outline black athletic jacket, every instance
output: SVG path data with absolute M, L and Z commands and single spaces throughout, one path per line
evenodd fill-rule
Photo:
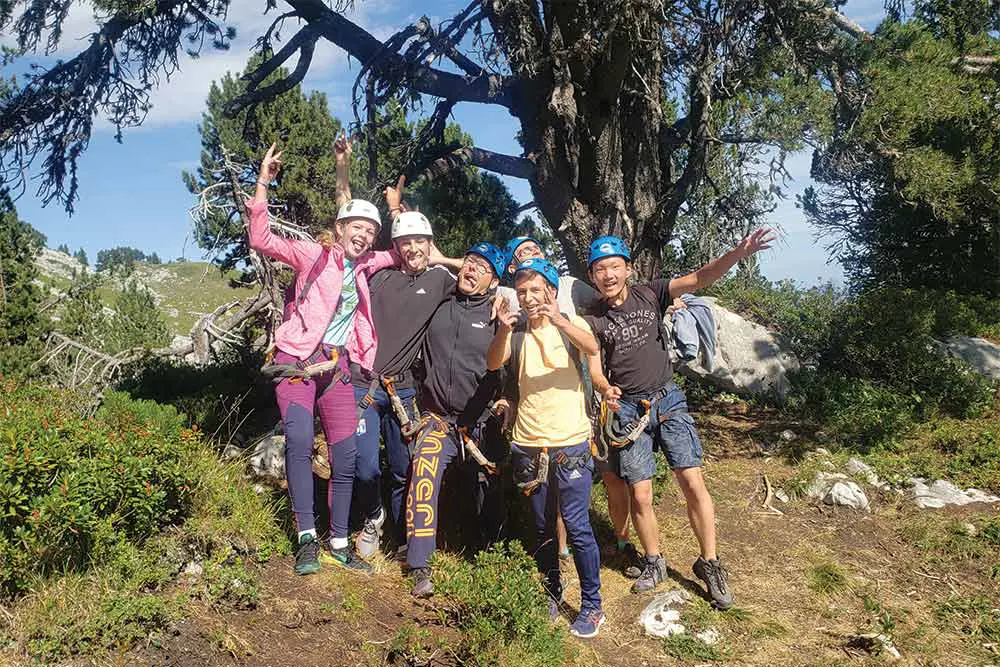
M 458 292 L 441 304 L 431 319 L 424 342 L 423 357 L 426 375 L 423 382 L 420 399 L 423 408 L 459 425 L 471 426 L 488 416 L 486 410 L 500 387 L 500 372 L 488 373 L 486 369 L 486 353 L 497 326 L 491 319 L 493 290 L 487 294 L 467 296 Z

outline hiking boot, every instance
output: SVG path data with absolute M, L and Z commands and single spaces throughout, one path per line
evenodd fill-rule
M 307 534 L 300 537 L 294 568 L 295 573 L 299 575 L 307 575 L 319 572 L 320 568 L 319 556 L 320 550 L 320 543 L 311 535 Z
M 421 568 L 415 568 L 410 571 L 410 576 L 414 584 L 411 593 L 413 597 L 420 598 L 430 598 L 433 594 L 432 572 L 430 568 L 423 567 Z
M 356 550 L 358 555 L 364 559 L 368 559 L 378 551 L 383 531 L 382 527 L 385 520 L 385 511 L 380 506 L 378 515 L 376 519 L 369 518 L 365 520 L 364 525 L 356 540 Z
M 635 547 L 632 543 L 626 543 L 625 547 L 618 551 L 619 557 L 623 563 L 623 573 L 625 577 L 632 579 L 636 579 L 640 577 L 646 565 L 646 561 L 637 551 Z
M 631 589 L 633 593 L 641 593 L 648 592 L 656 588 L 666 577 L 666 565 L 665 560 L 662 556 L 658 555 L 652 558 L 647 555 L 643 569 L 640 575 L 633 585 Z
M 606 616 L 601 609 L 586 609 L 581 611 L 570 627 L 570 633 L 577 637 L 588 638 L 597 636 L 600 628 L 606 620 Z
M 717 609 L 725 610 L 733 606 L 733 594 L 728 584 L 728 573 L 720 559 L 709 560 L 699 557 L 693 565 L 693 573 L 705 583 L 713 604 Z
M 331 547 L 328 540 L 325 545 L 329 556 L 335 565 L 353 571 L 366 574 L 370 574 L 372 570 L 371 565 L 358 557 L 350 547 L 345 547 L 337 549 Z

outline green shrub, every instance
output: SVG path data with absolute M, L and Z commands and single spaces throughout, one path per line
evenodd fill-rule
M 260 506 L 256 496 L 210 487 L 223 476 L 231 486 L 234 473 L 221 468 L 197 431 L 182 428 L 182 419 L 173 408 L 131 399 L 124 394 L 109 392 L 94 418 L 85 420 L 72 413 L 72 394 L 0 380 L 0 414 L 5 415 L 0 433 L 0 569 L 0 596 L 10 599 L 28 589 L 36 579 L 54 573 L 85 570 L 96 560 L 110 557 L 126 542 L 139 543 L 167 526 L 179 524 L 186 518 L 215 514 L 217 523 L 223 496 Z M 239 524 L 240 507 L 227 507 L 230 534 L 247 534 L 247 527 Z M 264 527 L 254 524 L 257 538 L 267 533 Z
M 29 656 L 46 662 L 74 654 L 123 649 L 138 641 L 152 637 L 181 614 L 188 597 L 207 599 L 217 606 L 244 608 L 255 606 L 259 592 L 257 563 L 289 550 L 288 540 L 278 528 L 274 503 L 257 495 L 238 466 L 223 464 L 197 431 L 184 429 L 176 410 L 111 392 L 93 419 L 84 421 L 72 412 L 73 396 L 63 392 L 0 380 L 0 513 L 0 580 L 5 598 L 13 598 L 14 622 L 5 638 L 0 628 L 0 644 L 13 641 Z M 170 586 L 188 563 L 200 564 L 203 572 L 181 588 Z
M 562 631 L 549 621 L 547 596 L 541 585 L 534 561 L 524 550 L 520 543 L 501 543 L 477 554 L 474 564 L 439 553 L 435 556 L 435 588 L 450 601 L 445 611 L 464 633 L 460 654 L 465 663 L 477 665 L 562 665 L 572 657 Z
M 830 283 L 810 288 L 799 287 L 793 280 L 784 280 L 773 283 L 763 280 L 751 280 L 732 278 L 719 281 L 708 292 L 719 299 L 722 304 L 750 319 L 764 325 L 780 334 L 800 360 L 807 363 L 816 359 L 820 353 L 828 347 L 831 329 L 841 304 L 845 298 L 844 294 Z
M 164 405 L 170 405 L 186 416 L 188 425 L 197 424 L 204 433 L 226 440 L 238 427 L 249 432 L 260 433 L 272 428 L 279 418 L 270 382 L 263 379 L 258 370 L 263 364 L 263 354 L 227 352 L 213 364 L 200 368 L 166 359 L 149 359 L 128 373 L 116 388 L 136 398 L 152 400 Z

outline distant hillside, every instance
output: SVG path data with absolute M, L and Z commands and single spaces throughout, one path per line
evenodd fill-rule
M 205 262 L 185 262 L 154 265 L 139 261 L 134 272 L 138 281 L 150 290 L 173 335 L 187 334 L 200 316 L 213 310 L 224 303 L 253 296 L 254 290 L 246 288 L 233 288 L 229 281 L 238 277 L 238 272 L 232 271 L 224 275 L 214 266 Z M 71 283 L 74 270 L 79 271 L 84 267 L 74 258 L 61 252 L 45 248 L 39 256 L 37 264 L 42 274 L 41 282 L 57 294 L 65 293 Z M 101 289 L 105 299 L 110 300 L 115 288 L 112 280 Z

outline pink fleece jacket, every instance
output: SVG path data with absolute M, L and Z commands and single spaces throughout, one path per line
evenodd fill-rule
M 267 217 L 267 202 L 253 199 L 247 203 L 250 214 L 248 234 L 250 247 L 292 267 L 296 273 L 296 294 L 300 294 L 309 274 L 313 274 L 314 282 L 298 307 L 298 316 L 292 310 L 290 316 L 279 327 L 276 333 L 276 344 L 278 348 L 302 360 L 306 360 L 321 342 L 340 298 L 344 272 L 344 252 L 340 244 L 334 244 L 328 252 L 316 242 L 289 239 L 272 234 Z M 378 270 L 399 263 L 398 255 L 393 251 L 374 251 L 366 253 L 355 262 L 355 277 L 359 300 L 353 327 L 346 344 L 351 360 L 368 370 L 372 370 L 377 348 L 377 339 L 372 317 L 368 277 Z

